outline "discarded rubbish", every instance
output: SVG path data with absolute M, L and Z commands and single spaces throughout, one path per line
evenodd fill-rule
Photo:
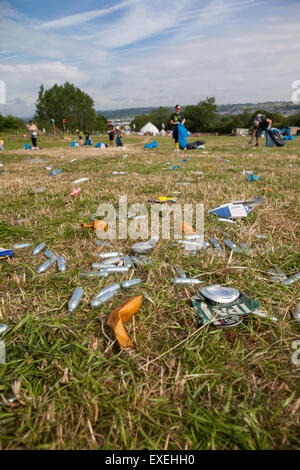
M 159 237 L 157 236 L 152 236 L 148 241 L 144 242 L 139 242 L 134 244 L 131 248 L 131 249 L 134 253 L 141 254 L 147 254 L 151 252 L 153 250 L 157 243 L 159 239 Z
M 108 224 L 102 220 L 96 220 L 96 219 L 92 221 L 92 224 L 87 224 L 83 223 L 80 225 L 82 229 L 83 228 L 92 228 L 97 231 L 100 232 L 107 231 L 108 227 Z
M 82 183 L 87 181 L 90 179 L 86 177 L 83 178 L 81 178 L 72 182 L 74 184 Z
M 32 252 L 32 255 L 35 255 L 39 253 L 43 250 L 46 245 L 46 244 L 47 243 L 43 242 L 41 243 L 34 248 Z
M 237 247 L 236 244 L 231 241 L 227 239 L 225 239 L 224 242 L 225 245 L 229 247 L 229 248 L 235 252 L 240 253 L 243 251 Z
M 177 267 L 177 271 L 180 277 L 180 278 L 184 279 L 187 278 L 186 273 L 179 267 Z
M 133 348 L 133 344 L 129 338 L 123 323 L 125 323 L 130 320 L 133 315 L 138 311 L 141 305 L 143 296 L 137 296 L 129 299 L 121 305 L 112 311 L 107 321 L 107 325 L 113 329 L 120 347 L 121 348 L 128 346 Z
M 62 173 L 63 170 L 62 169 L 59 169 L 51 171 L 49 175 L 51 176 L 56 175 Z
M 201 324 L 211 323 L 215 326 L 226 327 L 236 326 L 241 323 L 244 317 L 250 313 L 258 311 L 261 307 L 257 301 L 250 298 L 236 289 L 225 287 L 218 285 L 213 285 L 202 288 L 197 296 L 192 297 L 192 302 L 194 307 L 200 318 Z
M 274 267 L 276 268 L 269 270 L 269 273 L 272 281 L 275 283 L 281 283 L 285 280 L 287 279 L 287 275 L 277 266 Z
M 46 272 L 53 263 L 54 263 L 55 259 L 53 258 L 52 258 L 48 260 L 41 265 L 39 267 L 37 271 L 38 275 L 39 274 Z
M 36 193 L 40 193 L 45 191 L 46 189 L 46 187 L 39 187 L 41 188 L 37 188 L 33 191 Z
M 289 278 L 285 279 L 283 282 L 284 285 L 289 285 L 300 279 L 300 272 L 298 273 L 297 273 Z
M 121 273 L 128 272 L 129 270 L 129 266 L 106 266 L 101 269 L 108 273 Z
M 223 251 L 222 250 L 221 246 L 220 245 L 216 239 L 214 238 L 210 238 L 210 240 L 214 248 L 219 252 Z
M 225 222 L 233 224 L 236 224 L 236 221 L 230 219 L 222 218 L 218 218 L 218 221 Z
M 13 256 L 14 254 L 15 253 L 11 250 L 7 250 L 3 248 L 0 248 L 0 260 L 3 259 L 5 259 Z
M 220 217 L 225 218 L 235 218 L 246 217 L 250 211 L 243 204 L 239 204 L 229 203 L 230 204 L 225 204 L 218 207 L 209 211 L 209 213 L 215 214 Z
M 275 316 L 271 316 L 271 317 L 266 314 L 266 313 L 258 311 L 253 311 L 255 312 L 250 312 L 254 315 L 261 317 L 268 318 L 274 321 L 278 321 L 278 318 Z
M 175 203 L 177 202 L 176 198 L 173 198 L 160 196 L 156 199 L 149 199 L 148 202 L 153 203 L 167 203 L 172 202 L 170 203 Z
M 110 258 L 118 256 L 123 256 L 122 253 L 118 252 L 107 252 L 105 253 L 99 253 L 98 256 L 103 259 Z
M 295 321 L 299 323 L 300 323 L 300 302 L 299 302 L 296 307 L 295 314 Z
M 260 179 L 260 177 L 256 175 L 252 174 L 248 176 L 248 181 L 251 182 L 255 181 Z
M 6 362 L 6 348 L 5 343 L 4 341 L 0 341 L 0 364 L 5 364 Z
M 184 278 L 180 277 L 178 278 L 174 278 L 173 281 L 174 284 L 200 284 L 204 282 L 200 280 L 195 278 Z
M 94 243 L 97 245 L 104 245 L 105 243 L 103 241 L 99 240 Z
M 113 175 L 124 175 L 129 173 L 127 172 L 117 171 L 113 171 Z
M 225 303 L 226 304 L 234 301 L 238 298 L 240 294 L 238 290 L 234 288 L 226 287 L 220 286 L 222 285 L 214 284 L 216 285 L 207 286 L 200 289 L 200 293 L 205 297 L 210 300 L 220 303 Z
M 117 290 L 110 290 L 105 293 L 101 295 L 99 295 L 91 301 L 90 305 L 92 308 L 96 308 L 100 306 L 105 302 L 117 294 Z
M 57 259 L 57 267 L 60 272 L 65 272 L 66 270 L 66 266 L 65 261 L 63 256 L 59 256 Z
M 45 167 L 44 168 L 44 169 L 49 171 L 53 169 L 52 168 L 51 166 L 47 166 Z
M 142 281 L 140 278 L 136 278 L 134 279 L 133 279 L 122 282 L 121 287 L 125 289 L 130 288 L 143 282 Z
M 68 305 L 68 310 L 71 314 L 72 313 L 75 311 L 79 304 L 81 299 L 84 292 L 83 288 L 79 287 L 77 287 L 73 293 Z
M 25 219 L 20 219 L 15 222 L 17 223 L 23 223 L 27 220 Z
M 80 186 L 79 188 L 75 189 L 74 188 L 70 194 L 72 197 L 75 197 L 81 190 Z
M 137 267 L 142 266 L 143 264 L 142 259 L 141 261 L 138 257 L 134 256 L 131 256 L 131 260 L 133 264 Z
M 266 235 L 258 234 L 254 235 L 257 237 L 255 238 L 262 239 L 266 239 L 269 237 Z
M 44 253 L 44 254 L 47 258 L 56 260 L 56 256 L 52 251 L 48 250 L 47 249 Z
M 97 272 L 93 271 L 89 272 L 80 273 L 80 276 L 92 278 L 103 277 L 107 277 L 108 275 L 109 274 L 105 271 L 101 270 Z
M 9 328 L 10 327 L 6 324 L 1 324 L 0 327 L 0 338 Z
M 33 245 L 30 243 L 19 243 L 12 246 L 13 250 L 16 250 L 29 247 Z

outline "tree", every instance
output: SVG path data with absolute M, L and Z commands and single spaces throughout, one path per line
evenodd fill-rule
M 208 97 L 203 101 L 198 102 L 196 105 L 187 106 L 184 111 L 184 115 L 187 121 L 185 126 L 192 131 L 211 131 L 216 120 L 217 114 L 217 106 L 215 103 L 215 97 Z
M 93 129 L 96 125 L 96 113 L 94 109 L 94 100 L 87 94 L 67 81 L 64 85 L 60 86 L 56 84 L 47 90 L 41 85 L 38 96 L 34 118 L 38 123 L 40 127 L 49 128 L 51 119 L 55 119 L 55 126 L 59 128 L 63 129 L 62 119 L 66 119 L 66 127 L 73 130 L 77 128 L 84 130 L 87 129 Z
M 162 125 L 164 122 L 165 128 L 170 128 L 170 123 L 171 113 L 169 108 L 165 107 L 159 107 L 158 109 L 154 109 L 150 114 L 148 120 L 152 122 L 158 129 L 162 129 Z
M 143 115 L 137 115 L 130 123 L 130 127 L 133 128 L 134 123 L 135 125 L 135 129 L 138 133 L 140 131 L 143 126 L 149 122 L 149 115 L 141 114 Z
M 106 131 L 107 127 L 107 120 L 105 116 L 103 114 L 99 113 L 98 113 L 96 117 L 95 128 L 95 130 L 102 132 Z

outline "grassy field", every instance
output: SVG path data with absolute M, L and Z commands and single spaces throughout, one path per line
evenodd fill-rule
M 24 151 L 24 141 L 7 140 L 6 152 L 0 153 L 0 214 L 0 246 L 10 248 L 16 242 L 29 241 L 33 247 L 16 251 L 12 259 L 0 261 L 0 323 L 7 323 L 11 329 L 1 338 L 6 342 L 7 364 L 0 366 L 0 449 L 191 449 L 299 449 L 300 371 L 291 361 L 293 341 L 299 338 L 300 325 L 294 322 L 295 307 L 299 298 L 299 282 L 287 286 L 272 283 L 268 271 L 276 265 L 290 275 L 299 271 L 299 199 L 300 137 L 283 148 L 265 148 L 262 138 L 259 149 L 243 147 L 249 139 L 238 137 L 207 137 L 205 150 L 175 153 L 171 138 L 157 138 L 159 149 L 143 149 L 143 144 L 153 138 L 126 137 L 124 149 L 69 148 L 69 142 L 40 140 L 38 144 L 46 150 Z M 171 195 L 179 190 L 178 203 L 203 203 L 205 210 L 205 240 L 213 236 L 221 242 L 226 238 L 249 245 L 253 255 L 236 254 L 227 249 L 224 257 L 201 251 L 195 255 L 186 255 L 179 244 L 160 240 L 150 257 L 152 263 L 124 275 L 111 275 L 107 278 L 91 279 L 80 277 L 78 273 L 90 270 L 90 263 L 99 260 L 97 253 L 114 250 L 129 253 L 133 240 L 108 240 L 103 247 L 95 245 L 96 236 L 93 230 L 80 230 L 80 222 L 88 223 L 100 203 L 111 202 L 118 208 L 119 195 L 127 194 L 129 204 Z M 278 321 L 250 316 L 236 328 L 224 329 L 201 325 L 189 299 L 200 289 L 196 286 L 175 286 L 172 281 L 176 274 L 177 264 L 190 276 L 197 276 L 205 285 L 217 283 L 237 288 L 261 303 L 267 313 L 278 317 Z M 142 308 L 126 326 L 135 348 L 120 351 L 113 332 L 106 324 L 110 311 L 133 295 L 143 295 Z M 245 199 L 258 195 L 265 197 L 264 203 L 235 225 L 221 222 L 207 211 L 222 203 Z M 127 279 L 129 275 L 144 278 L 145 284 L 121 292 L 99 309 L 90 309 L 90 300 L 102 287 Z M 37 267 L 46 259 L 43 254 L 32 256 L 32 248 L 43 240 L 56 255 L 65 255 L 67 270 L 63 275 L 53 266 L 44 274 L 37 274 Z M 74 314 L 68 314 L 67 304 L 76 286 L 84 287 L 84 298 Z M 72 181 L 82 177 L 89 177 L 69 206 Z M 49 162 L 53 169 L 62 168 L 63 174 L 50 177 L 44 163 L 28 162 L 36 157 Z M 241 170 L 251 170 L 261 178 L 251 184 Z M 181 166 L 176 170 L 164 170 L 168 163 Z M 127 171 L 127 175 L 113 175 L 113 171 Z M 33 190 L 45 185 L 46 191 L 37 193 Z M 256 234 L 267 234 L 267 239 L 257 239 Z M 188 162 L 179 162 L 187 155 L 191 156 Z M 6 401 L 16 396 L 14 403 Z

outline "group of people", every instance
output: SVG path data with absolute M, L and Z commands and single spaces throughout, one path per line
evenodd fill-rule
M 251 145 L 255 137 L 256 141 L 256 146 L 259 146 L 259 139 L 264 131 L 271 128 L 272 124 L 272 120 L 268 118 L 263 114 L 259 113 L 255 117 L 252 124 L 253 125 L 253 129 L 249 143 Z M 178 132 L 178 123 L 184 124 L 186 120 L 181 111 L 181 107 L 178 103 L 175 107 L 175 111 L 170 118 L 170 122 L 173 127 L 173 138 L 175 142 L 175 149 L 179 151 Z M 110 122 L 107 133 L 109 137 L 109 144 L 111 147 L 115 145 L 122 146 L 122 131 L 117 125 L 116 127 Z M 31 139 L 33 148 L 37 149 L 38 128 L 32 119 L 27 126 Z M 84 133 L 78 129 L 76 129 L 76 134 L 79 140 L 79 145 L 84 145 L 84 134 L 85 136 L 85 145 L 91 145 L 90 133 L 87 129 Z M 3 145 L 3 141 L 0 140 L 0 150 L 4 150 Z
M 272 124 L 272 120 L 267 118 L 264 114 L 258 113 L 254 118 L 252 123 L 253 129 L 249 143 L 251 145 L 255 136 L 256 140 L 256 147 L 260 146 L 259 145 L 259 139 L 264 131 L 271 128 Z M 179 150 L 178 135 L 178 123 L 185 124 L 185 119 L 181 111 L 181 107 L 178 103 L 175 107 L 175 111 L 172 115 L 170 121 L 173 127 L 173 138 L 175 142 L 175 146 L 176 150 Z
M 80 146 L 87 145 L 92 145 L 92 142 L 90 138 L 90 133 L 87 129 L 85 132 L 83 132 L 78 129 L 76 129 L 76 134 L 79 140 L 79 144 Z M 85 143 L 84 140 L 84 134 L 85 136 Z
M 123 146 L 122 137 L 122 133 L 121 129 L 117 126 L 116 127 L 111 123 L 109 123 L 107 132 L 109 137 L 109 143 L 110 147 L 116 146 L 115 145 L 115 144 L 118 146 Z M 115 141 L 115 137 L 116 135 L 116 139 Z

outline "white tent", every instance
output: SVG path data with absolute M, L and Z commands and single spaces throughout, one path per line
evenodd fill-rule
M 140 134 L 144 135 L 149 134 L 154 136 L 158 136 L 159 135 L 159 131 L 156 126 L 155 126 L 150 122 L 149 122 L 140 130 Z

